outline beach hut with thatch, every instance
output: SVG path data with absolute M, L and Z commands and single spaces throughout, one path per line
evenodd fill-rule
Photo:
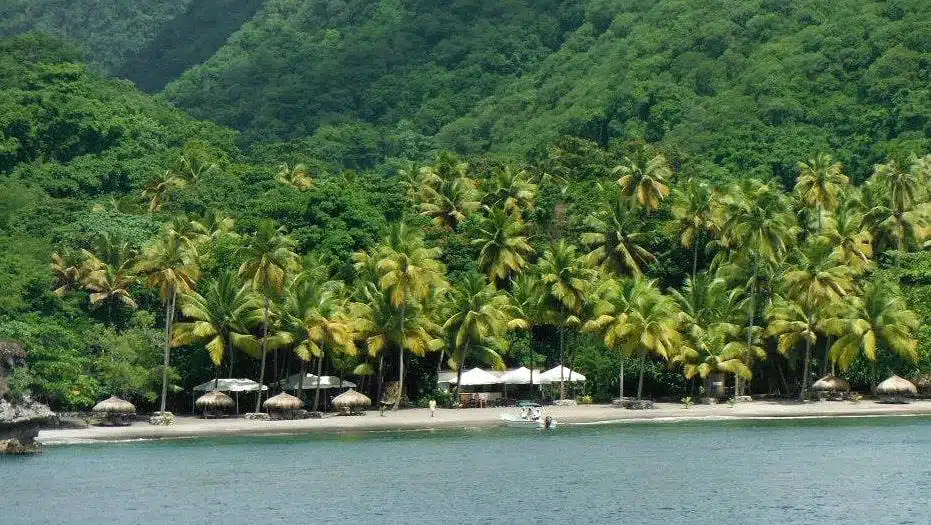
M 350 389 L 332 399 L 332 405 L 341 411 L 344 415 L 350 415 L 363 414 L 365 407 L 370 406 L 372 402 L 369 397 L 352 389 Z
M 894 375 L 879 384 L 876 388 L 875 392 L 880 402 L 889 403 L 907 403 L 909 397 L 917 395 L 917 389 L 915 385 L 909 381 L 896 375 Z
M 914 383 L 918 391 L 919 397 L 926 398 L 931 397 L 931 375 L 927 374 L 922 374 Z
M 93 413 L 103 416 L 102 424 L 116 426 L 128 426 L 132 421 L 136 413 L 136 407 L 131 403 L 116 396 L 111 397 L 96 404 L 92 409 Z
M 303 401 L 295 396 L 283 392 L 266 400 L 262 405 L 266 410 L 272 419 L 285 420 L 295 419 L 299 410 L 303 409 Z
M 843 379 L 830 374 L 816 381 L 811 387 L 811 390 L 819 396 L 819 399 L 826 399 L 840 401 L 845 399 L 849 393 L 850 389 L 849 383 Z
M 196 400 L 195 405 L 196 409 L 200 411 L 205 419 L 209 418 L 224 417 L 228 415 L 231 410 L 235 407 L 235 401 L 229 396 L 217 390 L 213 390 L 203 395 Z

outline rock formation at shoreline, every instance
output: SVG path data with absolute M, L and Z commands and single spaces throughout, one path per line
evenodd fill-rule
M 9 385 L 9 379 L 14 368 L 25 366 L 26 354 L 24 347 L 19 343 L 8 341 L 0 341 L 0 454 L 26 454 L 38 452 L 38 445 L 35 441 L 41 426 L 52 420 L 55 416 L 48 406 L 25 397 L 18 399 L 12 395 Z

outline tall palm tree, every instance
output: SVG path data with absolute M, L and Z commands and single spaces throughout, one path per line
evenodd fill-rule
M 671 230 L 679 235 L 680 244 L 683 248 L 692 250 L 692 280 L 696 281 L 699 246 L 712 234 L 718 230 L 714 205 L 714 194 L 711 188 L 707 183 L 691 178 L 681 187 L 673 188 L 671 197 L 672 201 L 671 211 L 673 219 L 669 226 Z
M 201 149 L 192 149 L 184 148 L 187 150 L 179 157 L 176 165 L 171 169 L 175 173 L 187 183 L 191 185 L 198 185 L 203 175 L 219 170 L 219 165 L 211 159 L 205 150 Z
M 65 296 L 68 292 L 76 290 L 84 284 L 87 273 L 84 255 L 79 251 L 67 250 L 52 252 L 50 266 L 55 278 L 54 288 L 53 292 L 55 296 L 61 297 Z
M 896 169 L 893 162 L 892 167 L 886 165 L 877 166 L 876 171 L 866 185 L 864 199 L 868 210 L 865 216 L 865 221 L 878 248 L 894 248 L 900 253 L 904 253 L 913 245 L 918 245 L 927 238 L 931 222 L 931 204 L 918 199 L 920 187 L 918 180 L 906 172 Z
M 585 265 L 583 259 L 578 255 L 576 247 L 563 241 L 559 241 L 548 248 L 538 263 L 542 310 L 546 319 L 557 326 L 559 331 L 560 371 L 564 370 L 565 354 L 565 328 L 582 325 L 581 317 L 583 306 L 588 299 L 595 272 Z M 560 375 L 560 397 L 565 398 L 565 378 Z
M 445 269 L 439 259 L 440 249 L 426 247 L 422 236 L 408 229 L 405 224 L 399 223 L 392 226 L 380 250 L 377 268 L 380 275 L 378 284 L 380 289 L 388 295 L 393 306 L 400 311 L 400 334 L 406 334 L 404 325 L 409 313 L 417 312 L 423 301 L 429 297 L 435 288 L 446 288 Z M 399 358 L 399 394 L 395 401 L 393 409 L 397 409 L 403 394 L 404 374 L 404 358 L 406 335 L 400 339 Z
M 279 165 L 278 172 L 276 179 L 279 183 L 286 185 L 301 191 L 307 190 L 313 187 L 314 180 L 307 165 L 302 163 L 299 163 L 292 166 L 286 163 Z
M 661 201 L 669 195 L 669 180 L 673 175 L 665 156 L 661 154 L 650 155 L 645 148 L 640 148 L 630 156 L 625 156 L 622 163 L 611 170 L 613 174 L 619 176 L 617 181 L 621 190 L 621 195 L 629 198 L 636 204 L 646 207 L 647 213 L 658 208 Z
M 598 302 L 595 319 L 586 324 L 587 329 L 602 333 L 607 347 L 620 349 L 622 353 L 622 363 L 624 355 L 636 354 L 641 360 L 637 394 L 637 400 L 642 399 L 644 369 L 647 358 L 657 356 L 667 360 L 673 353 L 681 337 L 677 329 L 678 312 L 675 303 L 657 289 L 654 282 L 643 280 L 623 280 L 607 292 L 604 299 Z
M 172 336 L 172 325 L 174 320 L 177 295 L 193 292 L 200 274 L 196 252 L 177 237 L 164 233 L 156 242 L 147 249 L 136 267 L 137 272 L 147 276 L 147 286 L 158 289 L 162 300 L 165 305 L 165 339 L 160 412 L 164 414 L 166 407 L 167 385 L 167 373 L 170 361 L 170 347 Z
M 879 351 L 884 348 L 914 362 L 918 360 L 917 347 L 918 342 L 914 335 L 919 326 L 918 316 L 908 308 L 895 285 L 891 283 L 875 280 L 868 283 L 864 288 L 862 296 L 850 298 L 844 311 L 838 316 L 827 321 L 828 330 L 835 335 L 840 336 L 831 348 L 829 356 L 831 360 L 839 365 L 842 370 L 846 370 L 861 354 L 875 365 Z
M 504 369 L 504 362 L 497 349 L 500 345 L 500 339 L 508 327 L 509 317 L 509 297 L 486 281 L 480 274 L 469 273 L 452 290 L 450 305 L 450 314 L 443 327 L 449 336 L 451 343 L 451 360 L 457 367 L 457 391 L 465 361 L 471 358 L 475 358 L 497 369 Z
M 537 189 L 537 185 L 533 182 L 532 178 L 526 170 L 517 168 L 511 165 L 507 165 L 502 168 L 495 170 L 493 174 L 483 185 L 486 192 L 482 200 L 484 204 L 492 208 L 502 208 L 506 213 L 521 216 L 533 210 Z
M 607 198 L 597 212 L 587 217 L 585 221 L 586 230 L 581 234 L 580 241 L 591 249 L 585 256 L 586 263 L 616 276 L 630 275 L 636 277 L 642 276 L 644 267 L 656 261 L 656 257 L 644 246 L 646 238 L 642 223 L 633 211 L 629 209 L 627 202 L 621 199 Z
M 805 343 L 805 351 L 802 372 L 802 383 L 799 396 L 799 401 L 805 401 L 807 392 L 810 366 L 811 348 L 818 342 L 818 333 L 823 330 L 822 308 L 809 301 L 795 301 L 790 299 L 780 298 L 766 311 L 769 322 L 765 333 L 770 336 L 777 336 L 778 342 L 778 349 L 783 355 L 787 354 L 801 342 Z
M 815 237 L 795 252 L 792 269 L 785 274 L 784 283 L 788 296 L 794 300 L 822 307 L 833 302 L 842 301 L 855 287 L 853 270 L 849 266 L 842 264 L 836 259 L 834 250 L 830 244 Z
M 825 153 L 819 153 L 806 162 L 800 162 L 798 166 L 800 171 L 795 187 L 795 191 L 803 204 L 815 210 L 818 218 L 818 234 L 822 229 L 822 216 L 825 211 L 832 212 L 836 209 L 839 203 L 839 195 L 843 189 L 849 182 L 849 178 L 843 174 L 841 162 L 835 162 L 831 156 Z
M 246 259 L 239 269 L 239 275 L 251 282 L 251 288 L 262 297 L 263 303 L 262 355 L 260 369 L 260 385 L 264 383 L 269 334 L 268 330 L 272 300 L 283 294 L 287 273 L 297 267 L 297 257 L 293 249 L 297 244 L 271 221 L 262 221 L 245 251 Z M 256 401 L 256 413 L 261 410 L 261 390 Z
M 118 267 L 106 264 L 91 271 L 87 275 L 85 287 L 90 293 L 89 300 L 92 306 L 103 304 L 107 305 L 107 320 L 110 321 L 113 305 L 122 306 L 135 310 L 138 306 L 131 294 L 130 289 L 137 281 L 136 275 L 132 272 L 134 262 L 130 260 Z
M 356 349 L 353 337 L 353 323 L 348 314 L 348 304 L 344 297 L 345 285 L 339 281 L 327 281 L 319 275 L 310 275 L 305 278 L 304 274 L 296 277 L 288 289 L 283 308 L 289 330 L 295 336 L 294 340 L 299 342 L 294 351 L 302 361 L 309 361 L 312 357 L 317 359 L 317 377 L 322 375 L 322 363 L 328 350 L 355 356 Z M 320 383 L 318 380 L 312 409 L 317 412 L 320 392 Z
M 437 186 L 424 186 L 423 191 L 423 199 L 419 207 L 422 215 L 432 218 L 436 225 L 449 231 L 455 231 L 460 223 L 465 221 L 468 215 L 480 207 L 477 194 L 475 183 L 472 179 L 465 177 L 454 178 L 441 180 Z
M 882 164 L 874 165 L 874 171 L 870 181 L 883 195 L 887 196 L 889 206 L 897 212 L 901 213 L 905 210 L 912 208 L 922 197 L 926 190 L 920 177 L 912 171 L 903 169 L 895 160 Z
M 737 265 L 751 265 L 752 273 L 749 288 L 748 316 L 745 333 L 747 338 L 746 346 L 751 347 L 752 328 L 756 314 L 756 293 L 760 263 L 775 264 L 782 260 L 795 240 L 797 227 L 785 196 L 778 187 L 753 180 L 734 186 L 723 197 L 724 214 L 728 217 L 724 224 L 722 236 L 725 243 L 740 248 L 733 253 Z M 740 395 L 740 379 L 736 378 L 735 395 Z
M 834 214 L 828 217 L 820 235 L 834 246 L 834 256 L 838 263 L 848 266 L 856 275 L 861 274 L 870 267 L 873 255 L 872 236 L 865 222 L 865 215 L 857 196 L 851 195 L 843 201 Z
M 227 271 L 219 275 L 217 279 L 209 283 L 203 295 L 193 290 L 181 295 L 181 312 L 188 321 L 176 323 L 172 342 L 173 346 L 190 344 L 196 341 L 207 341 L 205 347 L 216 369 L 216 378 L 219 379 L 221 363 L 226 356 L 229 360 L 229 377 L 232 377 L 234 360 L 233 353 L 235 347 L 254 357 L 259 357 L 261 344 L 258 340 L 248 329 L 251 320 L 260 306 L 248 283 L 241 286 L 235 271 Z
M 505 281 L 524 270 L 528 265 L 527 258 L 533 253 L 533 249 L 524 233 L 524 224 L 516 217 L 507 213 L 503 208 L 492 208 L 484 219 L 480 223 L 472 243 L 476 246 L 480 246 L 479 267 L 488 277 L 491 282 L 498 283 Z

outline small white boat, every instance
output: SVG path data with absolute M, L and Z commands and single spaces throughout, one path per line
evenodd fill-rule
M 549 430 L 556 428 L 557 421 L 549 416 L 543 416 L 541 407 L 536 406 L 534 407 L 521 407 L 519 413 L 503 413 L 499 416 L 505 425 L 513 427 L 534 428 Z

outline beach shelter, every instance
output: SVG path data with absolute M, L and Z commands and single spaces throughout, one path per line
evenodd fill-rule
M 473 386 L 499 384 L 503 381 L 498 377 L 491 373 L 476 367 L 470 370 L 463 372 L 459 380 L 459 386 Z
M 314 390 L 317 388 L 318 378 L 315 374 L 307 373 L 301 383 L 301 373 L 296 373 L 278 382 L 282 389 L 287 390 L 297 390 L 299 386 L 304 390 Z M 319 376 L 319 387 L 320 389 L 343 388 L 357 388 L 356 383 L 344 379 L 341 381 L 337 376 Z
M 227 378 L 221 379 L 211 380 L 196 386 L 192 389 L 195 393 L 192 397 L 192 411 L 196 412 L 196 392 L 210 392 L 215 390 L 221 392 L 234 392 L 237 415 L 239 412 L 239 407 L 238 392 L 257 392 L 259 389 L 259 383 L 250 379 L 242 378 Z M 261 391 L 268 391 L 268 386 L 262 384 Z
M 539 384 L 540 372 L 538 371 L 532 371 L 525 367 L 521 367 L 506 372 L 500 376 L 501 382 L 506 385 L 526 385 L 532 383 Z
M 541 383 L 545 384 L 550 383 L 559 383 L 560 381 L 569 382 L 584 382 L 587 378 L 583 375 L 566 367 L 560 365 L 546 371 L 541 374 Z

